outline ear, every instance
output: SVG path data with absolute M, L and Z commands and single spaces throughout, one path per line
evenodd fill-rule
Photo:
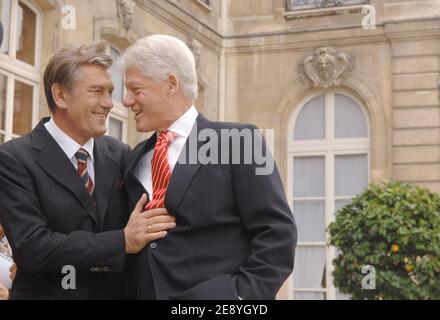
M 170 74 L 168 77 L 168 91 L 170 95 L 173 95 L 178 92 L 180 87 L 180 83 L 176 76 L 174 74 Z
M 65 109 L 67 108 L 66 97 L 66 93 L 59 83 L 56 83 L 52 85 L 51 90 L 54 101 L 58 108 Z

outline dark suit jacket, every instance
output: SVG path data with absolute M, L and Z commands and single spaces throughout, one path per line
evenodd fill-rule
M 281 286 L 293 269 L 297 234 L 295 222 L 285 197 L 283 187 L 276 167 L 270 175 L 255 175 L 256 163 L 246 164 L 239 164 L 183 164 L 178 162 L 174 168 L 166 194 L 165 205 L 168 211 L 176 217 L 177 227 L 169 232 L 164 239 L 151 243 L 138 255 L 137 269 L 138 299 L 238 299 L 238 295 L 244 299 L 273 299 Z M 133 208 L 137 200 L 145 190 L 133 173 L 142 155 L 155 146 L 156 134 L 149 139 L 139 144 L 129 155 L 126 174 L 124 180 L 129 197 L 130 207 Z M 256 129 L 255 127 L 235 123 L 211 122 L 200 114 L 197 119 L 197 127 L 192 130 L 214 129 L 219 135 L 221 129 Z M 209 140 L 197 143 L 197 150 L 204 146 Z M 211 143 L 221 143 L 212 139 Z M 188 140 L 184 150 L 189 146 Z
M 8 142 L 0 146 L 0 217 L 7 237 L 10 243 L 18 269 L 11 293 L 11 299 L 88 299 L 123 298 L 125 294 L 125 276 L 123 272 L 125 264 L 125 239 L 123 230 L 128 219 L 127 200 L 121 186 L 122 177 L 126 156 L 130 150 L 128 146 L 110 137 L 105 136 L 95 139 L 94 153 L 95 185 L 94 199 L 90 196 L 71 162 L 46 129 L 44 123 L 48 119 L 43 119 L 32 132 L 22 137 Z M 76 267 L 76 290 L 64 290 L 62 286 L 62 278 L 73 273 L 62 274 L 62 269 L 66 264 Z

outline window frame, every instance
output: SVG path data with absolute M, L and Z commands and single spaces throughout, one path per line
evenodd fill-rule
M 127 108 L 123 106 L 122 102 L 117 101 L 112 99 L 113 103 L 113 107 L 110 112 L 107 119 L 106 124 L 107 128 L 106 135 L 109 135 L 109 119 L 112 118 L 118 121 L 122 121 L 122 142 L 127 143 L 128 139 L 128 119 L 129 113 Z M 111 49 L 113 49 L 120 55 L 122 54 L 122 50 L 119 47 L 112 43 L 110 43 L 107 47 L 106 53 L 111 56 Z M 126 93 L 126 89 L 124 85 L 122 85 L 122 97 L 123 99 Z M 122 75 L 123 82 L 124 84 L 124 75 Z M 110 69 L 108 69 L 110 73 L 111 75 Z M 113 77 L 112 80 L 113 82 Z
M 200 0 L 193 0 L 195 3 L 204 9 L 208 12 L 211 12 L 212 11 L 211 2 L 208 0 L 208 3 L 204 2 L 206 1 Z
M 4 137 L 5 142 L 20 136 L 13 132 L 14 95 L 15 91 L 15 81 L 21 82 L 32 87 L 32 112 L 31 129 L 37 124 L 39 113 L 40 68 L 41 66 L 41 49 L 42 27 L 42 12 L 38 5 L 30 0 L 21 0 L 21 1 L 35 13 L 36 17 L 35 40 L 34 65 L 29 64 L 16 58 L 16 41 L 17 11 L 20 0 L 16 0 L 11 0 L 10 24 L 8 28 L 4 27 L 5 31 L 9 30 L 9 43 L 8 54 L 0 53 L 0 74 L 5 76 L 7 80 L 6 102 L 5 109 L 5 127 L 3 131 L 0 127 L 0 130 Z
M 335 211 L 336 201 L 341 200 L 348 200 L 355 196 L 335 196 L 335 160 L 337 156 L 362 154 L 367 156 L 367 170 L 368 184 L 371 180 L 371 127 L 369 114 L 364 104 L 349 91 L 342 89 L 328 90 L 314 93 L 306 96 L 299 102 L 298 106 L 292 114 L 288 126 L 287 153 L 287 188 L 286 188 L 288 203 L 294 209 L 293 203 L 296 201 L 307 200 L 315 200 L 324 201 L 325 213 L 325 227 L 335 220 Z M 325 192 L 323 197 L 294 197 L 294 188 L 293 184 L 294 172 L 294 157 L 310 157 L 312 156 L 324 157 L 325 165 L 324 177 L 325 185 Z M 347 96 L 352 99 L 362 110 L 367 127 L 367 138 L 343 138 L 339 139 L 335 138 L 335 98 L 336 94 L 341 94 Z M 321 95 L 325 95 L 325 138 L 317 140 L 294 140 L 295 125 L 300 113 L 308 102 Z M 294 299 L 295 292 L 309 292 L 324 293 L 325 300 L 333 300 L 337 298 L 337 291 L 333 283 L 332 273 L 334 269 L 332 262 L 336 255 L 336 248 L 328 245 L 329 235 L 325 232 L 325 242 L 298 242 L 297 247 L 303 248 L 314 247 L 324 248 L 326 253 L 325 258 L 325 288 L 295 288 L 293 282 L 293 274 L 289 277 L 288 284 L 288 299 Z
M 41 63 L 41 51 L 42 29 L 42 12 L 38 5 L 30 0 L 11 0 L 11 10 L 10 17 L 11 15 L 9 30 L 9 50 L 8 54 L 0 53 L 0 68 L 4 67 L 19 75 L 37 82 L 39 82 Z M 31 65 L 16 58 L 16 43 L 10 39 L 15 39 L 17 31 L 16 29 L 17 23 L 17 9 L 20 1 L 30 8 L 36 15 L 35 42 L 35 47 L 34 58 L 35 64 Z M 5 31 L 6 33 L 6 28 L 4 26 Z
M 369 0 L 348 0 L 352 3 L 346 3 L 344 2 L 340 5 L 332 4 L 334 5 L 322 6 L 322 7 L 315 5 L 311 3 L 304 5 L 299 5 L 295 7 L 295 5 L 291 5 L 289 4 L 290 0 L 286 0 L 285 3 L 285 10 L 288 11 L 298 11 L 311 10 L 322 9 L 333 8 L 350 7 L 364 5 L 369 4 Z
M 108 117 L 107 120 L 107 130 L 106 134 L 108 134 L 110 118 L 111 118 L 122 123 L 122 136 L 120 141 L 127 143 L 127 139 L 128 135 L 127 133 L 128 123 L 128 119 L 119 115 L 119 114 L 114 112 L 114 113 L 111 112 Z

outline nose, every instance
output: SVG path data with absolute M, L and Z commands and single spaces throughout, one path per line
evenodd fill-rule
M 130 108 L 134 103 L 134 99 L 133 99 L 131 94 L 128 91 L 122 101 L 123 105 L 127 108 Z
M 103 97 L 101 101 L 101 106 L 105 108 L 109 108 L 109 109 L 113 108 L 113 101 L 111 95 L 105 97 Z

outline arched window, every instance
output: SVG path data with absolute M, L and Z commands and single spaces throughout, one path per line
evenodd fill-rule
M 369 118 L 365 109 L 357 99 L 347 93 L 339 91 L 331 91 L 305 99 L 297 108 L 289 123 L 288 156 L 288 195 L 298 227 L 298 241 L 293 278 L 293 299 L 338 299 L 345 298 L 336 292 L 331 275 L 333 268 L 332 261 L 336 255 L 335 248 L 327 246 L 328 240 L 326 228 L 334 219 L 334 213 L 340 208 L 350 202 L 351 198 L 365 189 L 369 181 L 370 136 L 369 131 Z
M 28 133 L 36 123 L 38 119 L 38 109 L 40 73 L 40 59 L 41 27 L 41 11 L 33 1 L 25 0 L 0 0 L 0 19 L 3 29 L 3 38 L 0 47 L 0 143 Z
M 113 60 L 113 63 L 110 69 L 111 74 L 114 87 L 113 96 L 113 104 L 114 106 L 109 115 L 108 120 L 107 127 L 108 129 L 107 134 L 123 142 L 127 143 L 128 119 L 128 110 L 122 104 L 123 99 L 124 95 L 124 77 L 121 69 L 118 65 L 118 61 L 121 55 L 121 51 L 112 44 L 109 48 L 109 53 Z

